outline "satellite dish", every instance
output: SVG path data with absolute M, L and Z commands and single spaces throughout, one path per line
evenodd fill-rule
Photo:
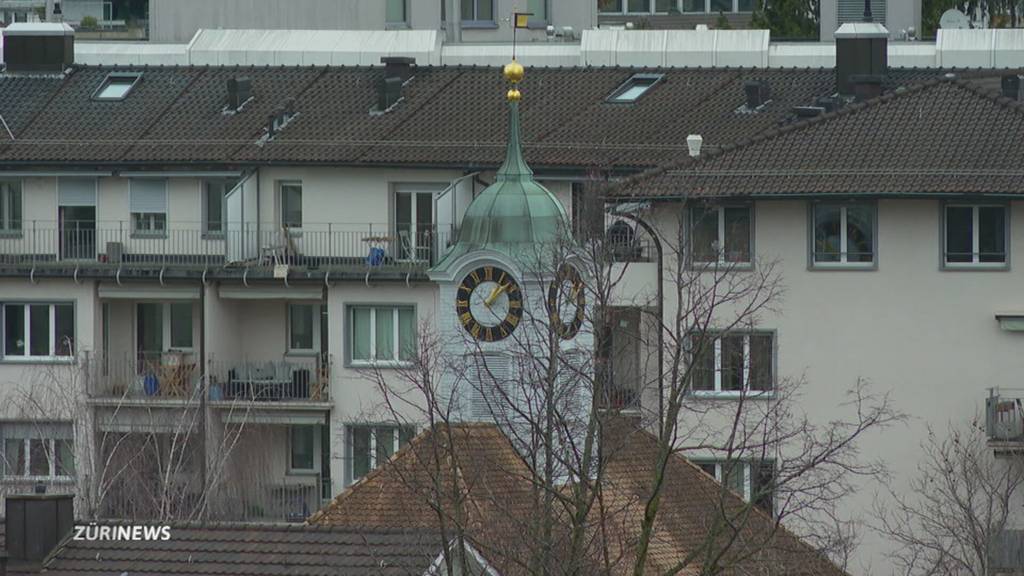
M 970 28 L 970 19 L 963 13 L 955 8 L 945 11 L 942 15 L 939 22 L 939 27 L 942 29 L 966 29 Z

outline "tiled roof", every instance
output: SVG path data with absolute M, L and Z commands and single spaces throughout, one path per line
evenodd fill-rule
M 262 162 L 391 165 L 438 165 L 465 168 L 493 168 L 501 161 L 506 129 L 505 87 L 497 69 L 476 67 L 417 67 L 401 102 L 386 114 L 370 114 L 376 103 L 376 87 L 384 72 L 378 67 L 249 67 L 77 67 L 64 77 L 0 77 L 0 111 L 15 137 L 12 143 L 5 130 L 0 130 L 0 168 L 21 164 L 96 166 L 134 164 L 172 166 L 177 164 L 242 165 Z M 813 104 L 817 97 L 831 93 L 835 75 L 831 69 L 703 69 L 541 68 L 528 70 L 522 89 L 523 136 L 528 162 L 539 168 L 645 169 L 662 165 L 686 157 L 685 135 L 702 133 L 707 150 L 748 140 L 793 120 L 792 106 Z M 110 71 L 142 71 L 142 80 L 124 101 L 94 101 L 90 97 Z M 606 102 L 612 91 L 637 72 L 664 73 L 664 79 L 635 103 L 626 105 Z M 227 80 L 234 75 L 250 77 L 254 99 L 237 114 L 223 114 Z M 768 81 L 773 99 L 757 113 L 736 112 L 744 104 L 743 83 L 753 78 Z M 270 142 L 258 146 L 270 113 L 292 97 L 298 116 Z M 890 88 L 917 83 L 937 75 L 937 70 L 893 70 L 889 76 Z
M 1024 129 L 1024 106 L 991 90 L 986 78 L 960 79 L 951 76 L 932 80 L 824 115 L 775 129 L 722 150 L 712 150 L 695 160 L 687 159 L 632 177 L 609 191 L 613 196 L 694 198 L 711 197 L 853 194 L 885 195 L 986 193 L 991 194 L 1024 194 L 1024 149 L 1017 144 Z
M 338 496 L 331 504 L 308 520 L 312 524 L 350 527 L 354 526 L 440 528 L 440 517 L 452 527 L 454 510 L 464 509 L 466 532 L 475 544 L 505 576 L 520 573 L 518 562 L 530 556 L 528 547 L 542 540 L 529 536 L 537 527 L 537 499 L 527 467 L 507 438 L 494 425 L 453 425 L 437 433 L 427 430 L 384 465 Z M 732 516 L 744 512 L 749 515 L 732 551 L 738 557 L 752 556 L 733 566 L 734 573 L 781 574 L 800 576 L 844 576 L 843 572 L 785 529 L 776 527 L 773 519 L 755 507 L 745 506 L 739 497 L 726 491 L 712 478 L 679 455 L 670 459 L 648 562 L 651 573 L 665 573 L 704 543 L 721 504 Z M 603 453 L 608 458 L 601 487 L 605 516 L 600 530 L 596 511 L 587 542 L 596 552 L 599 541 L 607 542 L 614 575 L 631 572 L 631 560 L 650 487 L 657 448 L 654 437 L 621 420 L 605 431 Z M 453 488 L 452 477 L 458 477 L 464 490 L 450 490 L 460 495 L 463 505 L 456 508 L 449 499 L 438 506 L 437 494 Z M 555 530 L 553 549 L 564 550 L 569 544 L 560 540 L 567 531 Z M 698 572 L 700 560 L 689 567 Z
M 441 540 L 437 534 L 420 531 L 383 530 L 346 530 L 298 525 L 222 524 L 171 524 L 170 540 L 67 540 L 51 554 L 44 567 L 46 575 L 67 576 L 90 574 L 179 575 L 257 576 L 261 575 L 324 576 L 342 574 L 349 576 L 408 576 L 424 574 L 441 552 Z

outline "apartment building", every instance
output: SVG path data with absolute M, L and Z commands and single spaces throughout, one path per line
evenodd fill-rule
M 475 198 L 483 196 L 506 154 L 505 84 L 495 70 L 467 67 L 420 67 L 398 58 L 377 67 L 84 67 L 55 61 L 60 76 L 11 59 L 0 81 L 0 112 L 8 129 L 0 132 L 0 300 L 3 312 L 2 382 L 5 491 L 29 490 L 39 481 L 89 491 L 107 462 L 125 458 L 133 483 L 109 486 L 128 497 L 97 502 L 107 515 L 144 514 L 139 486 L 172 495 L 172 506 L 186 507 L 204 491 L 217 491 L 212 515 L 276 520 L 305 517 L 331 496 L 381 463 L 416 432 L 382 407 L 376 375 L 403 364 L 420 325 L 459 326 L 451 292 L 460 274 L 439 275 Z M 969 418 L 985 408 L 988 389 L 1011 384 L 1016 356 L 1014 268 L 1018 149 L 1008 143 L 1022 117 L 1010 76 L 1002 99 L 986 93 L 1003 87 L 1005 72 L 886 69 L 883 62 L 869 61 L 884 79 L 851 79 L 865 69 L 533 69 L 522 83 L 522 142 L 533 176 L 562 206 L 552 210 L 580 225 L 588 202 L 586 180 L 614 180 L 661 166 L 672 167 L 637 180 L 614 201 L 651 226 L 653 236 L 614 210 L 601 217 L 610 237 L 630 239 L 620 257 L 630 268 L 610 349 L 621 405 L 654 411 L 657 376 L 639 370 L 655 352 L 635 344 L 640 307 L 672 314 L 676 302 L 659 300 L 656 237 L 692 237 L 691 245 L 730 246 L 741 263 L 761 256 L 779 261 L 788 292 L 777 314 L 764 317 L 751 334 L 723 336 L 694 402 L 730 402 L 761 373 L 758 392 L 784 377 L 807 377 L 800 407 L 821 424 L 848 414 L 841 394 L 860 377 L 869 378 L 913 418 L 906 426 L 865 438 L 863 452 L 891 464 L 898 487 L 912 474 L 924 426 Z M 856 567 L 883 570 L 886 544 L 866 533 Z M 870 508 L 874 489 L 866 483 L 847 502 L 843 514 L 855 519 Z M 752 461 L 735 486 L 747 494 L 761 463 Z M 724 480 L 716 454 L 702 453 L 704 469 Z M 703 135 L 699 151 L 686 145 L 690 134 Z M 742 356 L 739 381 L 726 363 Z M 871 42 L 852 42 L 840 50 L 870 48 Z M 694 205 L 693 196 L 713 199 L 708 206 Z

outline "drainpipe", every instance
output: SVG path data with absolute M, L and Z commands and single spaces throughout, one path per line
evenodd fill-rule
M 206 331 L 205 312 L 205 284 L 200 280 L 200 331 L 199 346 L 200 378 L 198 384 L 200 388 L 199 392 L 200 398 L 200 420 L 199 424 L 200 430 L 200 452 L 202 456 L 200 464 L 200 476 L 204 493 L 209 494 L 207 462 L 207 406 L 206 402 L 208 373 L 205 352 L 205 335 Z
M 631 220 L 644 229 L 653 240 L 657 254 L 657 296 L 656 311 L 659 322 L 657 347 L 658 353 L 658 411 L 659 419 L 658 436 L 661 441 L 663 432 L 664 404 L 663 376 L 664 364 L 664 340 L 661 325 L 664 320 L 663 315 L 664 311 L 663 264 L 663 249 L 659 238 L 651 225 L 639 217 L 631 214 L 618 214 L 617 216 Z

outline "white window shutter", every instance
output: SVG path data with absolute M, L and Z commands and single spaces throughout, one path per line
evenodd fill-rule
M 166 180 L 160 179 L 132 179 L 130 187 L 130 212 L 135 213 L 163 213 L 167 212 Z
M 58 184 L 59 206 L 96 206 L 96 178 L 89 178 L 60 177 Z
M 493 420 L 494 412 L 500 412 L 505 401 L 499 390 L 509 381 L 511 374 L 511 361 L 507 355 L 498 353 L 485 353 L 481 355 L 472 355 L 467 357 L 468 393 L 469 415 L 472 420 Z

